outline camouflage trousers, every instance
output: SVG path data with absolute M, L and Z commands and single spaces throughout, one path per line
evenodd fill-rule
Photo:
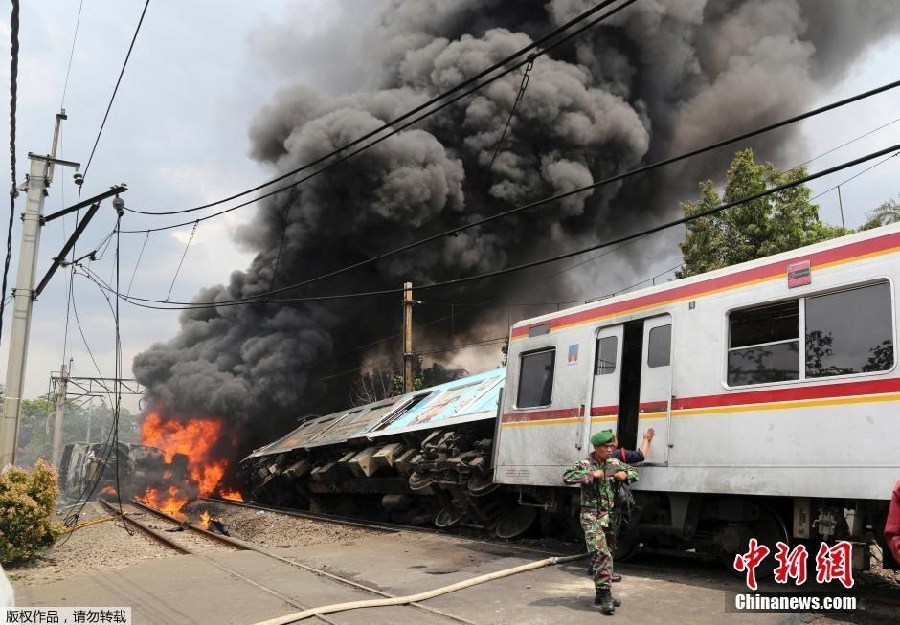
M 606 532 L 607 538 L 607 544 L 610 552 L 615 559 L 621 522 L 621 520 L 615 509 L 609 512 L 609 525 Z M 615 566 L 611 566 L 611 570 L 613 570 Z
M 608 512 L 597 509 L 582 507 L 580 517 L 580 522 L 584 531 L 586 546 L 592 557 L 591 564 L 593 572 L 593 580 L 597 589 L 609 589 L 611 581 L 613 562 L 612 552 L 609 545 L 609 538 L 612 533 L 612 528 L 608 526 L 611 520 Z

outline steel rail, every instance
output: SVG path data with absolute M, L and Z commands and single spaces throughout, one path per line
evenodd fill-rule
M 199 527 L 191 523 L 182 521 L 166 513 L 134 500 L 129 500 L 130 504 L 169 521 L 180 524 L 205 536 L 241 550 L 253 551 L 288 565 L 363 591 L 373 593 L 386 598 L 396 598 L 396 596 L 331 573 L 273 553 L 260 547 L 236 538 L 219 534 Z M 467 625 L 476 625 L 475 623 L 464 618 L 417 603 L 409 603 L 410 606 L 444 618 Z M 216 563 L 220 568 L 251 582 L 263 589 L 267 588 L 227 567 Z M 124 516 L 128 521 L 139 526 L 145 531 L 157 533 L 149 527 L 141 526 L 139 522 Z M 198 499 L 213 502 L 228 501 L 204 498 Z M 320 615 L 316 617 L 329 623 L 333 622 Z M 159 540 L 170 542 L 165 536 L 158 536 Z M 207 558 L 195 552 L 185 551 L 190 554 Z M 118 515 L 118 511 L 111 507 L 109 508 Z M 299 605 L 302 610 L 309 609 Z M 295 601 L 292 605 L 297 605 Z
M 275 512 L 291 516 L 313 520 L 319 520 L 332 523 L 378 530 L 389 533 L 404 532 L 404 531 L 452 537 L 466 542 L 527 552 L 554 557 L 564 557 L 571 554 L 561 554 L 556 552 L 513 544 L 508 542 L 496 542 L 474 538 L 439 528 L 432 528 L 408 525 L 384 523 L 372 523 L 341 516 L 256 503 L 242 502 L 236 500 L 202 497 L 198 500 L 244 507 L 254 509 Z
M 97 500 L 108 510 L 156 540 L 186 555 L 191 555 L 199 558 L 237 579 L 246 582 L 267 593 L 289 604 L 302 610 L 310 609 L 291 597 L 258 582 L 206 555 L 193 551 L 174 541 L 139 521 L 120 511 L 104 500 Z M 135 501 L 131 500 L 126 504 L 152 513 L 171 522 L 185 525 L 183 522 L 163 512 L 159 511 Z M 322 621 L 331 625 L 339 625 L 332 620 L 324 616 L 316 616 Z M 232 539 L 236 543 L 230 545 L 242 550 L 258 550 L 238 545 L 239 541 Z M 208 536 L 203 530 L 187 523 L 188 528 L 199 530 L 204 536 Z M 228 537 L 216 536 L 216 539 Z
M 243 550 L 252 549 L 244 543 L 228 536 L 207 530 L 189 522 L 182 521 L 164 512 L 154 508 L 136 500 L 132 499 L 129 503 L 147 512 L 175 523 L 179 523 L 188 529 L 202 535 L 207 538 Z
M 132 526 L 138 529 L 157 541 L 183 554 L 194 554 L 191 550 L 172 540 L 156 530 L 138 521 L 117 509 L 105 500 L 98 500 L 101 505 L 108 511 Z

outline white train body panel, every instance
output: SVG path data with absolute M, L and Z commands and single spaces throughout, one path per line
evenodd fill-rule
M 634 449 L 646 427 L 657 431 L 637 489 L 670 492 L 886 500 L 900 474 L 900 380 L 896 356 L 898 313 L 895 298 L 900 275 L 900 226 L 890 226 L 592 303 L 518 323 L 511 330 L 506 383 L 494 459 L 495 480 L 505 484 L 559 486 L 564 469 L 590 452 L 589 436 L 600 429 L 616 429 L 624 446 Z M 552 383 L 548 390 L 542 375 L 552 360 Z M 671 350 L 663 349 L 668 331 Z M 623 383 L 622 375 L 640 376 Z

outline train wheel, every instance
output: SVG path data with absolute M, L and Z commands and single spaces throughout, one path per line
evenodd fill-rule
M 502 539 L 511 539 L 519 536 L 525 533 L 529 528 L 537 517 L 537 508 L 530 506 L 523 506 L 519 505 L 511 508 L 503 512 L 495 530 L 496 536 Z
M 770 554 L 758 566 L 755 571 L 756 578 L 762 580 L 771 578 L 778 564 L 774 556 L 777 541 L 790 545 L 790 537 L 786 527 L 774 510 L 768 507 L 761 507 L 759 517 L 749 523 L 749 534 L 751 538 L 755 538 L 759 546 L 764 546 L 770 548 Z M 738 572 L 733 568 L 736 555 L 743 555 L 748 547 L 746 543 L 736 552 L 722 552 L 722 560 L 726 567 L 739 576 L 744 576 L 745 572 Z
M 415 471 L 409 478 L 409 485 L 411 490 L 415 491 L 422 490 L 430 486 L 434 480 L 429 477 L 421 475 Z
M 441 528 L 454 526 L 460 522 L 464 516 L 464 510 L 458 508 L 449 503 L 441 509 L 435 517 L 434 522 L 436 526 Z
M 482 497 L 491 493 L 499 488 L 500 484 L 493 482 L 489 476 L 488 477 L 476 474 L 473 474 L 469 479 L 467 484 L 469 492 L 472 497 Z

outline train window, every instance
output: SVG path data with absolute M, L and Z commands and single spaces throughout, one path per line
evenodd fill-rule
M 893 366 L 894 358 L 890 288 L 887 281 L 844 291 L 805 299 L 805 365 L 807 377 L 820 377 L 885 370 Z
M 654 368 L 668 366 L 670 362 L 671 332 L 671 324 L 665 324 L 653 328 L 649 331 L 648 338 L 648 349 L 647 364 L 649 368 Z
M 525 408 L 549 406 L 551 401 L 555 354 L 555 348 L 525 354 L 522 354 L 517 397 L 517 408 Z
M 799 339 L 799 301 L 793 300 L 732 312 L 730 316 L 730 348 L 745 347 Z
M 616 369 L 618 348 L 618 337 L 613 336 L 597 339 L 597 357 L 595 367 L 595 375 L 604 375 L 613 373 Z
M 890 283 L 880 282 L 829 293 L 732 312 L 730 316 L 730 343 L 728 357 L 728 385 L 739 386 L 793 380 L 809 379 L 888 370 L 895 364 Z M 802 325 L 799 314 L 801 305 L 804 311 Z
M 734 386 L 748 385 L 799 379 L 799 301 L 793 300 L 732 312 L 730 316 L 730 347 L 728 357 L 728 384 Z

